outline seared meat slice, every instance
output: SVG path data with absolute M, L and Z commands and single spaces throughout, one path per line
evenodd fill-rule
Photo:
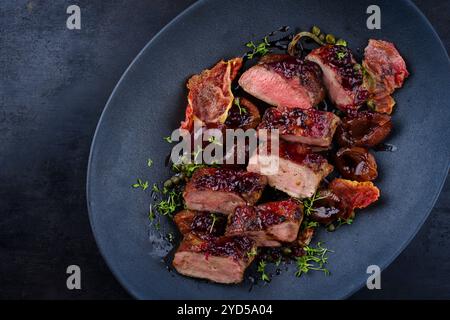
M 402 87 L 404 80 L 410 75 L 406 68 L 406 63 L 392 43 L 380 40 L 371 39 L 365 50 L 363 65 L 367 73 L 365 79 L 365 85 L 370 93 L 371 97 L 370 102 L 376 111 L 390 114 L 395 103 L 394 99 L 390 95 L 398 88 Z
M 258 109 L 252 102 L 245 98 L 238 98 L 237 101 L 229 111 L 228 116 L 225 122 L 225 125 L 227 128 L 236 129 L 240 128 L 244 130 L 257 127 L 261 120 L 260 113 Z M 238 107 L 237 102 L 239 105 Z
M 232 105 L 234 98 L 231 88 L 231 84 L 242 65 L 242 58 L 235 58 L 226 62 L 222 61 L 218 62 L 212 69 L 208 69 L 197 75 L 192 76 L 187 83 L 187 88 L 189 89 L 188 100 L 188 105 L 186 111 L 186 119 L 181 125 L 181 129 L 191 130 L 195 120 L 208 124 L 213 123 L 222 123 L 226 120 L 228 112 Z
M 256 173 L 247 172 L 243 170 L 238 170 L 219 168 L 201 168 L 196 170 L 189 182 L 187 184 L 183 194 L 186 206 L 188 209 L 201 211 L 218 212 L 225 214 L 229 214 L 233 213 L 236 207 L 248 204 L 252 205 L 256 203 L 260 196 L 267 182 L 267 178 Z
M 271 186 L 286 193 L 291 196 L 297 198 L 302 198 L 311 197 L 316 191 L 322 179 L 328 175 L 333 169 L 333 168 L 322 155 L 313 153 L 309 147 L 304 145 L 285 142 L 279 140 L 279 154 L 272 154 L 271 144 L 261 144 L 251 157 L 247 169 L 250 172 L 254 172 L 267 175 L 268 183 Z M 263 148 L 267 148 L 268 152 L 259 152 Z
M 336 129 L 340 121 L 339 117 L 331 112 L 320 111 L 313 109 L 306 110 L 296 109 L 281 111 L 275 108 L 268 108 L 265 113 L 262 122 L 257 129 L 278 129 L 282 138 L 288 141 L 295 142 L 324 147 L 328 147 L 331 143 Z
M 357 64 L 350 49 L 344 46 L 336 45 L 325 45 L 314 50 L 305 58 L 318 64 L 322 70 L 323 74 L 323 80 L 329 96 L 332 102 L 340 109 L 344 111 L 357 109 L 368 99 L 368 93 L 363 84 L 363 74 L 360 65 Z
M 242 281 L 245 270 L 254 258 L 257 248 L 254 241 L 249 238 L 238 236 L 232 237 L 228 236 L 216 237 L 203 234 L 189 233 L 183 239 L 174 257 L 173 265 L 178 272 L 184 275 L 194 277 L 206 279 L 220 283 L 238 283 Z
M 303 216 L 303 206 L 296 200 L 290 199 L 290 200 L 271 202 L 255 206 L 245 206 L 237 207 L 235 211 L 228 219 L 228 224 L 226 228 L 226 235 L 245 235 L 255 240 L 258 246 L 280 246 L 282 242 L 293 242 L 297 237 L 299 229 Z
M 277 107 L 309 109 L 323 100 L 325 93 L 322 83 L 320 68 L 315 64 L 311 62 L 287 55 L 267 55 L 262 58 L 258 64 L 252 67 L 243 73 L 239 80 L 239 84 L 246 92 L 267 103 Z
M 181 233 L 185 235 L 191 232 L 203 233 L 207 233 L 218 236 L 224 234 L 227 221 L 226 216 L 219 213 L 200 212 L 196 211 L 188 210 L 182 210 L 174 216 L 174 221 L 178 228 Z
M 328 224 L 338 219 L 341 219 L 345 221 L 354 217 L 354 209 L 361 209 L 366 207 L 377 200 L 378 200 L 380 194 L 379 189 L 370 182 L 360 182 L 337 178 L 331 182 L 326 190 L 320 190 L 320 199 L 314 202 L 314 209 L 312 210 L 311 219 L 323 224 Z

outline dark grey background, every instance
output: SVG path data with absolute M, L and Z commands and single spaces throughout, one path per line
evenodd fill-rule
M 98 251 L 90 229 L 85 200 L 86 167 L 90 144 L 99 116 L 113 88 L 130 62 L 154 34 L 194 0 L 158 0 L 146 1 L 128 0 L 106 1 L 34 1 L 0 2 L 0 67 L 2 78 L 0 85 L 0 298 L 59 298 L 68 299 L 113 298 L 126 299 L 130 296 L 121 288 L 108 269 Z M 431 215 L 417 236 L 408 247 L 382 275 L 382 290 L 374 291 L 363 289 L 352 298 L 450 298 L 450 218 L 450 178 L 444 189 Z M 415 2 L 435 27 L 449 52 L 450 1 L 415 0 Z M 70 291 L 66 289 L 66 266 L 78 264 L 82 270 L 82 290 Z M 71 4 L 78 4 L 82 11 L 82 29 L 74 31 L 66 29 L 66 7 Z

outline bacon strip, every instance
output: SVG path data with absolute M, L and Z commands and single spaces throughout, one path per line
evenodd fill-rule
M 181 124 L 181 129 L 191 130 L 195 119 L 204 124 L 221 123 L 225 122 L 228 112 L 232 105 L 234 98 L 231 88 L 231 83 L 237 75 L 242 65 L 242 58 L 235 58 L 228 61 L 220 61 L 212 68 L 203 71 L 199 74 L 193 76 L 188 80 L 187 87 L 189 89 L 188 100 L 188 105 L 185 114 L 185 119 Z

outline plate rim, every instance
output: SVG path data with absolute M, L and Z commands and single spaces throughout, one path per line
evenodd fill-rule
M 101 125 L 115 95 L 121 85 L 125 80 L 130 71 L 136 63 L 142 57 L 144 53 L 153 43 L 157 41 L 162 34 L 184 16 L 188 14 L 193 10 L 209 1 L 218 1 L 216 0 L 198 0 L 179 13 L 163 27 L 152 37 L 132 60 L 123 73 L 114 87 L 103 109 L 99 118 L 93 135 L 89 153 L 86 176 L 86 201 L 90 226 L 95 240 L 96 245 L 104 261 L 115 278 L 125 290 L 135 299 L 142 299 L 140 294 L 126 284 L 125 278 L 121 276 L 108 259 L 100 242 L 97 235 L 93 219 L 94 214 L 90 204 L 92 199 L 91 192 L 91 176 L 93 172 L 92 166 L 94 150 L 96 146 Z M 429 216 L 436 203 L 441 193 L 450 169 L 450 160 L 449 158 L 447 166 L 443 171 L 441 180 L 434 196 L 422 219 L 418 224 L 414 232 L 388 257 L 384 261 L 380 266 L 381 271 L 385 270 L 406 248 L 416 236 Z M 449 54 L 435 29 L 423 12 L 417 6 L 412 0 L 401 0 L 405 5 L 409 5 L 418 15 L 432 33 L 433 37 L 439 43 L 441 51 L 444 53 L 448 61 L 447 67 L 450 71 L 450 63 Z M 364 282 L 357 284 L 339 299 L 347 299 L 363 287 Z

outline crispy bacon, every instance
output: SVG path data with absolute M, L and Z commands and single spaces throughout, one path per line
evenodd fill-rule
M 189 89 L 188 100 L 188 105 L 185 114 L 186 118 L 181 124 L 181 128 L 191 130 L 195 119 L 205 124 L 215 123 L 222 123 L 226 120 L 228 112 L 232 105 L 234 97 L 231 88 L 231 84 L 242 65 L 242 58 L 235 58 L 226 62 L 222 60 L 216 64 L 213 68 L 202 71 L 202 73 L 192 76 L 187 83 L 187 88 Z
M 398 88 L 402 87 L 404 81 L 409 75 L 405 62 L 398 51 L 392 43 L 386 41 L 370 39 L 368 45 L 365 49 L 363 65 L 366 71 L 365 81 L 365 86 L 368 90 L 371 96 L 370 101 L 376 111 L 390 114 L 395 103 L 394 99 L 390 95 Z
M 380 193 L 379 189 L 371 182 L 361 182 L 353 181 L 339 178 L 335 178 L 329 185 L 329 189 L 344 202 L 346 206 L 355 209 L 361 209 L 366 207 L 377 200 L 378 200 Z
M 378 200 L 380 194 L 379 189 L 370 182 L 360 182 L 337 178 L 329 184 L 328 188 L 319 192 L 320 198 L 314 204 L 314 209 L 312 210 L 311 217 L 314 221 L 324 224 L 328 224 L 339 219 L 346 221 L 354 217 L 354 209 L 361 209 L 366 207 L 377 200 Z

